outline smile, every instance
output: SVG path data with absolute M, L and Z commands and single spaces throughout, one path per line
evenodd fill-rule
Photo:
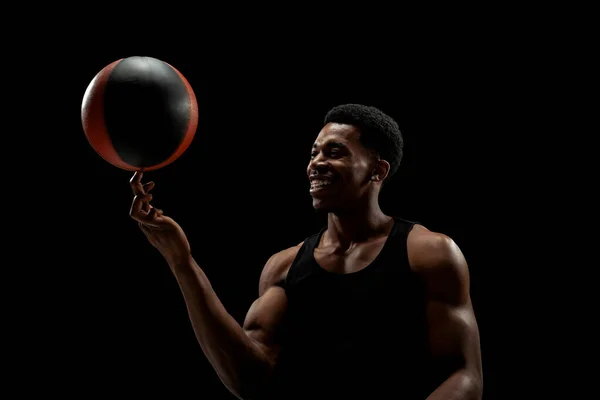
M 310 188 L 310 192 L 312 193 L 323 190 L 333 184 L 333 180 L 323 179 L 316 179 L 311 181 Z

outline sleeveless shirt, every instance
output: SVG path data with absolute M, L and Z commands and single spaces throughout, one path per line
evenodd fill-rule
M 432 387 L 427 381 L 429 360 L 428 351 L 424 283 L 410 268 L 407 251 L 407 237 L 415 223 L 394 216 L 394 225 L 380 252 L 368 266 L 354 273 L 344 274 L 330 272 L 321 267 L 314 258 L 314 252 L 327 226 L 306 239 L 296 255 L 283 284 L 288 300 L 288 308 L 281 328 L 282 346 L 275 370 L 268 399 L 288 400 L 339 399 L 347 400 L 358 399 L 372 400 L 387 399 L 424 399 Z

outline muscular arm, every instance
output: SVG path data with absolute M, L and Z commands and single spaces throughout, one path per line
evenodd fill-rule
M 286 308 L 287 300 L 283 289 L 274 285 L 283 270 L 290 262 L 290 252 L 293 248 L 272 256 L 267 262 L 261 275 L 259 298 L 253 303 L 248 312 L 243 327 L 228 313 L 218 298 L 205 274 L 191 256 L 188 261 L 171 267 L 182 291 L 192 325 L 197 339 L 204 353 L 226 387 L 239 398 L 251 399 L 267 381 L 278 353 L 276 330 Z
M 430 348 L 441 374 L 441 383 L 426 400 L 481 400 L 483 386 L 480 347 L 479 332 L 470 297 L 468 266 L 462 253 L 453 240 L 442 234 L 431 232 L 422 227 L 414 227 L 418 230 L 413 237 L 409 253 L 414 269 L 421 273 L 425 281 L 428 299 L 427 310 Z
M 154 187 L 154 182 L 141 183 L 143 171 L 136 171 L 130 181 L 134 196 L 130 211 L 130 217 L 137 221 L 140 228 L 150 242 L 164 257 L 176 278 L 182 292 L 196 337 L 204 353 L 226 387 L 239 398 L 250 400 L 267 381 L 278 354 L 276 330 L 287 306 L 287 298 L 283 290 L 274 285 L 282 279 L 298 250 L 299 246 L 289 248 L 272 256 L 267 262 L 262 271 L 259 297 L 251 307 L 243 327 L 227 312 L 214 291 L 207 277 L 191 255 L 191 249 L 183 229 L 171 218 L 150 204 L 153 196 L 149 193 Z

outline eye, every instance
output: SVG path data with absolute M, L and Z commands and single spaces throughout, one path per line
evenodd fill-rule
M 337 148 L 332 148 L 327 151 L 327 156 L 331 158 L 339 158 L 343 156 L 343 151 Z
M 339 157 L 341 152 L 341 149 L 337 148 L 327 148 L 329 149 L 325 149 L 324 152 L 325 153 L 327 157 Z M 312 151 L 310 157 L 311 159 L 317 156 L 320 153 L 317 151 Z

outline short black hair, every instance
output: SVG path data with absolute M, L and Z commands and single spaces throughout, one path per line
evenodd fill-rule
M 324 123 L 337 123 L 353 125 L 360 130 L 360 141 L 365 147 L 373 150 L 378 154 L 380 158 L 386 160 L 390 165 L 390 169 L 388 173 L 388 178 L 391 178 L 396 172 L 401 162 L 403 155 L 404 140 L 402 134 L 396 121 L 376 107 L 358 104 L 342 104 L 332 108 L 325 114 Z

